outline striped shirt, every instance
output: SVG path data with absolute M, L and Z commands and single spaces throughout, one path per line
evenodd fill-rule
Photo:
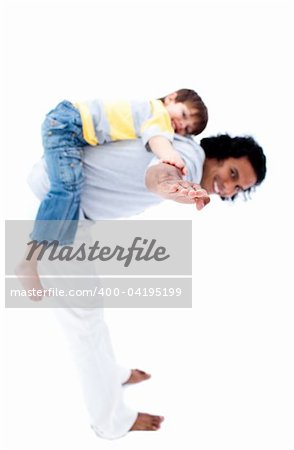
M 81 115 L 83 131 L 83 136 L 87 143 L 91 145 L 97 145 L 115 141 L 141 138 L 145 147 L 151 137 L 158 136 L 162 136 L 173 142 L 174 132 L 169 115 L 164 105 L 160 100 L 142 101 L 119 101 L 113 102 L 98 100 L 75 103 Z

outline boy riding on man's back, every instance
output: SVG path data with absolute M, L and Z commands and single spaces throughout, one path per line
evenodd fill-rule
M 174 165 L 185 175 L 186 171 L 185 163 L 173 147 L 172 142 L 175 133 L 183 136 L 200 134 L 206 126 L 208 119 L 207 108 L 197 93 L 189 89 L 182 89 L 157 100 L 145 101 L 127 101 L 107 102 L 96 100 L 73 104 L 68 101 L 63 101 L 54 109 L 48 113 L 42 127 L 42 134 L 44 151 L 51 187 L 39 208 L 31 237 L 34 241 L 58 241 L 60 245 L 70 244 L 74 241 L 79 215 L 81 190 L 83 183 L 83 157 L 84 147 L 97 145 L 115 141 L 141 138 L 144 145 L 148 151 L 152 151 L 161 161 Z M 26 289 L 42 289 L 37 270 L 37 258 L 39 253 L 35 252 L 32 258 L 28 260 L 26 255 L 17 270 Z

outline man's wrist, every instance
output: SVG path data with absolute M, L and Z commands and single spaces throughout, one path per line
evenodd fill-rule
M 145 183 L 147 188 L 152 192 L 162 197 L 166 197 L 167 193 L 165 187 L 172 182 L 176 183 L 177 182 L 183 179 L 180 169 L 168 164 L 163 163 L 159 163 L 150 167 L 147 172 L 146 177 Z

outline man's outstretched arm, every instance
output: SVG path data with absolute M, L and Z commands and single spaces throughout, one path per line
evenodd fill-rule
M 181 173 L 179 169 L 171 165 L 163 163 L 159 163 L 159 164 L 152 166 L 147 170 L 145 180 L 146 187 L 153 193 L 161 197 L 182 203 L 195 204 L 198 210 L 202 209 L 205 205 L 209 203 L 210 199 L 206 191 L 198 184 L 186 181 L 183 180 Z

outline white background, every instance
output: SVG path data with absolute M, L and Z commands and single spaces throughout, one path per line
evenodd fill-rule
M 89 428 L 79 387 L 66 345 L 50 311 L 3 310 L 1 331 L 6 327 L 6 360 L 7 378 L 4 383 L 8 407 L 7 443 L 2 445 L 9 450 L 67 448 L 103 449 L 196 448 L 200 450 L 291 449 L 291 295 L 293 271 L 291 242 L 293 227 L 291 216 L 293 212 L 293 123 L 291 89 L 291 17 L 290 2 L 251 1 L 215 2 L 205 1 L 91 2 L 86 1 L 8 2 L 2 12 L 2 121 L 7 139 L 2 140 L 2 193 L 5 204 L 5 219 L 33 219 L 38 204 L 25 182 L 32 165 L 42 156 L 40 125 L 46 112 L 62 99 L 78 100 L 95 97 L 156 98 L 184 86 L 198 91 L 210 109 L 209 125 L 200 137 L 222 132 L 253 135 L 263 147 L 268 159 L 268 174 L 265 182 L 252 196 L 252 201 L 226 205 L 216 198 L 204 211 L 196 212 L 192 207 L 168 203 L 144 213 L 141 218 L 193 218 L 193 310 L 107 310 L 106 314 L 118 360 L 130 367 L 140 367 L 153 373 L 152 381 L 127 389 L 126 398 L 129 404 L 138 410 L 166 415 L 166 422 L 159 433 L 131 433 L 123 439 L 111 442 L 98 439 Z

